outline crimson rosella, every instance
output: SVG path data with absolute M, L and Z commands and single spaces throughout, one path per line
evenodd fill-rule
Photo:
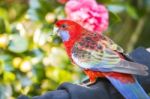
M 66 49 L 68 55 L 74 64 L 78 65 L 85 73 L 89 78 L 90 79 L 90 83 L 94 83 L 98 77 L 106 77 L 114 86 L 125 98 L 130 99 L 150 99 L 150 98 L 143 89 L 137 81 L 134 75 L 140 75 L 145 76 L 149 73 L 145 70 L 148 70 L 148 67 L 144 65 L 133 62 L 132 60 L 125 55 L 123 49 L 106 36 L 102 34 L 91 32 L 85 29 L 81 26 L 75 22 L 68 20 L 61 20 L 56 22 L 57 29 L 58 27 L 57 33 L 61 38 L 62 39 Z

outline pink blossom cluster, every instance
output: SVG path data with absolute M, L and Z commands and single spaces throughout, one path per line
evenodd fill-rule
M 108 19 L 109 17 L 108 12 L 105 6 L 97 3 L 95 0 L 70 0 L 66 3 L 65 10 L 65 11 L 67 15 L 67 19 L 69 19 L 75 21 L 81 25 L 85 28 L 91 31 L 101 33 L 107 29 L 108 25 Z

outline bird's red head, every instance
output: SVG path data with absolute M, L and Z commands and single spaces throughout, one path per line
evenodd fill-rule
M 58 21 L 57 20 L 56 25 L 58 29 L 57 33 L 62 39 L 66 48 L 66 50 L 69 56 L 71 57 L 71 50 L 73 46 L 82 35 L 82 31 L 85 30 L 78 24 L 77 23 L 70 20 L 59 20 L 61 21 Z
M 56 22 L 56 25 L 58 29 L 58 31 L 57 31 L 59 36 L 61 37 L 64 42 L 68 42 L 78 39 L 80 37 L 82 29 L 83 29 L 79 24 L 73 21 L 69 20 L 60 20 Z

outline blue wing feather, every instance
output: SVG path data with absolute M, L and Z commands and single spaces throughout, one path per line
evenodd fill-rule
M 106 76 L 109 80 L 118 90 L 126 99 L 150 99 L 150 98 L 139 84 L 135 79 L 135 82 L 133 83 L 122 83 L 121 81 L 111 77 L 107 76 Z

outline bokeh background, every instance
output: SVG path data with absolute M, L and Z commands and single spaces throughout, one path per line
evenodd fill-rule
M 80 83 L 85 76 L 82 72 L 77 66 L 73 66 L 70 61 L 65 51 L 64 47 L 60 38 L 56 36 L 49 36 L 53 31 L 53 26 L 56 21 L 61 19 L 66 18 L 65 7 L 65 3 L 69 0 L 0 0 L 0 99 L 14 99 L 21 94 L 24 94 L 29 96 L 40 95 L 48 91 L 56 89 L 58 85 L 64 82 Z M 150 47 L 150 0 L 97 0 L 96 2 L 106 6 L 109 13 L 109 27 L 104 33 L 110 37 L 121 46 L 127 51 L 125 52 L 131 52 L 135 48 L 141 46 L 146 47 Z

